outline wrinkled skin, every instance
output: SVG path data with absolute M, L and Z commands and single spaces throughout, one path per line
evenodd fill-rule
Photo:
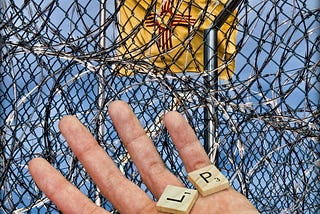
M 104 195 L 114 206 L 121 214 L 144 213 L 149 214 L 156 213 L 161 213 L 156 210 L 156 203 L 143 191 L 136 185 L 126 179 L 104 150 L 100 147 L 94 138 L 75 116 L 66 116 L 59 122 L 59 127 L 68 144 Z M 109 114 L 120 137 L 141 175 L 143 180 L 149 189 L 158 200 L 167 185 L 184 186 L 165 166 L 156 149 L 147 135 L 136 117 L 128 105 L 121 101 L 115 101 L 109 105 Z M 63 213 L 110 213 L 95 204 L 69 182 L 43 158 L 34 158 L 28 165 L 30 173 L 38 186 L 57 206 Z M 164 118 L 164 122 L 179 153 L 187 172 L 193 171 L 209 165 L 211 163 L 201 145 L 194 132 L 185 119 L 178 112 L 168 112 Z M 244 214 L 259 213 L 248 200 L 242 195 L 230 187 L 230 188 L 208 196 L 204 197 L 199 196 L 191 211 L 194 214 L 212 214 L 216 213 L 223 214 Z

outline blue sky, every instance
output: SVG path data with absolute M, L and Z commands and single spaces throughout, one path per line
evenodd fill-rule
M 98 87 L 95 83 L 98 77 L 95 71 L 79 63 L 64 71 L 63 69 L 70 62 L 65 58 L 60 58 L 58 62 L 54 57 L 42 53 L 40 49 L 38 54 L 20 53 L 12 56 L 13 71 L 8 64 L 0 67 L 0 71 L 5 73 L 2 78 L 1 88 L 8 88 L 5 94 L 1 94 L 2 105 L 6 108 L 0 122 L 1 128 L 6 123 L 5 134 L 2 138 L 7 142 L 6 154 L 15 149 L 17 145 L 23 145 L 24 150 L 14 153 L 16 167 L 13 174 L 24 174 L 26 183 L 31 180 L 25 165 L 30 158 L 31 145 L 39 145 L 32 153 L 41 153 L 44 147 L 42 135 L 45 128 L 45 122 L 42 117 L 50 99 L 46 96 L 51 93 L 53 97 L 54 106 L 50 109 L 50 121 L 53 126 L 49 134 L 49 139 L 57 142 L 55 149 L 57 159 L 66 156 L 70 157 L 69 151 L 57 129 L 57 122 L 61 114 L 71 113 L 68 108 L 77 109 L 77 116 L 94 131 L 96 117 L 98 110 L 96 100 Z M 238 87 L 230 88 L 226 96 L 234 97 L 245 88 L 249 86 L 249 91 L 242 92 L 242 96 L 246 98 L 239 103 L 243 106 L 250 106 L 246 109 L 254 108 L 259 113 L 263 114 L 273 109 L 285 112 L 289 107 L 293 109 L 302 108 L 307 109 L 306 101 L 312 102 L 314 107 L 317 102 L 319 90 L 314 87 L 309 92 L 309 99 L 305 99 L 304 90 L 307 82 L 303 81 L 296 86 L 292 92 L 288 91 L 293 87 L 292 81 L 299 77 L 299 72 L 311 71 L 312 68 L 305 68 L 304 58 L 310 47 L 311 43 L 307 44 L 304 39 L 304 26 L 311 30 L 308 33 L 310 40 L 316 40 L 319 29 L 312 19 L 302 20 L 299 11 L 291 6 L 304 8 L 303 5 L 297 5 L 298 1 L 278 1 L 282 5 L 283 12 L 278 8 L 271 10 L 272 1 L 255 1 L 251 0 L 247 3 L 252 7 L 246 17 L 244 10 L 239 14 L 239 22 L 243 24 L 246 18 L 251 25 L 249 29 L 251 33 L 244 36 L 243 28 L 239 26 L 238 41 L 244 38 L 244 45 L 236 59 L 236 76 L 231 83 Z M 152 129 L 153 125 L 148 122 L 156 119 L 156 113 L 160 113 L 161 109 L 170 109 L 169 104 L 162 102 L 162 96 L 167 96 L 165 87 L 155 79 L 138 76 L 136 80 L 129 78 L 112 77 L 107 75 L 106 84 L 106 93 L 107 99 L 115 97 L 130 101 L 132 106 L 136 107 L 136 112 L 144 125 Z M 59 1 L 55 6 L 62 8 L 52 11 L 50 27 L 58 26 L 58 32 L 66 38 L 79 40 L 73 44 L 83 45 L 87 39 L 92 39 L 93 43 L 84 49 L 88 52 L 94 51 L 97 37 L 90 35 L 84 39 L 79 39 L 88 30 L 98 32 L 99 18 L 98 14 L 99 8 L 99 1 L 77 1 L 84 5 L 88 4 L 87 9 L 81 8 L 82 12 L 87 11 L 91 16 L 79 16 L 76 7 L 69 7 L 73 2 Z M 270 127 L 266 135 L 257 129 L 265 127 L 261 120 L 255 130 L 248 126 L 243 128 L 242 132 L 258 131 L 246 139 L 238 138 L 244 144 L 259 139 L 261 146 L 266 150 L 258 155 L 266 155 L 275 148 L 268 142 L 278 140 L 276 131 Z M 252 178 L 252 184 L 261 182 L 258 178 L 264 175 L 263 185 L 276 190 L 282 187 L 265 181 L 271 180 L 271 171 L 277 176 L 277 169 L 282 170 L 272 163 L 260 162 L 269 169 L 268 173 L 263 174 L 262 168 L 256 164 L 257 170 Z M 57 88 L 52 92 L 52 87 L 63 72 L 68 73 L 60 79 L 63 88 L 72 99 L 66 100 L 62 91 Z M 225 109 L 224 117 L 230 117 L 229 121 L 237 123 L 239 119 L 232 106 Z M 118 33 L 112 25 L 107 30 L 107 48 L 111 45 Z M 223 169 L 225 174 L 232 178 L 235 186 L 241 186 L 234 169 L 228 172 L 230 164 Z M 287 158 L 281 156 L 290 153 L 286 148 L 278 147 L 282 152 L 270 154 L 271 159 L 281 160 Z M 231 149 L 234 155 L 239 155 L 240 146 L 229 148 L 230 139 L 222 138 L 226 150 Z M 306 8 L 312 10 L 318 8 L 319 4 L 317 0 L 307 0 Z M 286 106 L 280 105 L 280 88 L 287 91 Z M 108 142 L 118 142 L 113 129 L 112 133 L 104 145 L 108 148 Z M 32 198 L 27 193 L 23 203 L 19 204 L 17 208 L 24 208 Z M 305 118 L 308 123 L 308 111 L 295 112 L 296 117 Z M 62 41 L 55 37 L 53 32 L 47 31 L 48 35 L 58 40 L 51 43 L 55 45 Z M 29 13 L 35 14 L 37 11 L 26 8 L 23 12 L 27 18 Z M 107 1 L 109 12 L 113 12 L 113 1 Z M 55 50 L 70 51 L 69 47 L 57 46 Z M 191 106 L 198 101 L 195 95 L 191 93 Z M 17 43 L 19 38 L 12 36 L 8 40 L 13 43 Z M 262 25 L 270 13 L 270 25 Z M 13 1 L 20 8 L 23 4 L 24 0 Z M 68 172 L 67 164 L 61 164 L 61 170 Z M 49 1 L 41 3 L 41 10 L 49 5 Z M 291 16 L 296 16 L 295 23 L 288 22 Z M 22 193 L 25 187 L 19 185 L 17 192 Z M 35 26 L 41 26 L 44 20 L 34 22 Z M 272 20 L 276 15 L 279 20 L 277 26 Z M 67 19 L 77 20 L 82 19 L 75 25 Z M 120 144 L 115 143 L 116 148 L 121 148 L 117 151 L 124 151 Z M 310 60 L 314 63 L 318 61 L 315 54 Z M 21 25 L 21 20 L 15 19 L 15 26 Z M 203 124 L 195 129 L 201 134 Z M 317 81 L 314 74 L 308 83 Z M 270 197 L 275 204 L 276 196 L 272 193 Z M 273 52 L 272 59 L 267 60 L 271 49 Z M 111 127 L 110 121 L 105 121 L 105 127 Z M 298 157 L 308 159 L 302 152 Z M 247 157 L 246 161 L 257 158 L 253 156 Z M 22 37 L 26 35 L 22 29 L 19 33 Z M 225 129 L 221 132 L 229 133 L 233 130 Z M 293 137 L 288 134 L 287 139 L 294 141 Z M 262 50 L 258 55 L 257 50 L 258 45 Z M 283 79 L 276 76 L 283 72 Z M 1 189 L 0 196 L 4 195 L 5 190 Z M 68 17 L 65 16 L 63 10 L 68 11 Z M 196 79 L 198 74 L 189 74 Z M 174 88 L 178 89 L 181 85 L 177 84 Z M 203 110 L 199 109 L 197 114 L 201 114 Z M 260 75 L 260 81 L 254 80 Z M 142 85 L 140 81 L 149 81 Z M 148 108 L 148 101 L 153 103 Z M 143 95 L 147 100 L 141 101 Z M 152 112 L 148 114 L 145 107 Z M 253 146 L 252 151 L 259 150 Z M 239 156 L 235 161 L 241 162 Z M 278 182 L 287 183 L 285 179 Z M 258 20 L 257 13 L 262 18 Z M 276 45 L 271 45 L 272 39 Z M 257 67 L 260 73 L 255 72 Z M 15 13 L 11 11 L 7 15 Z M 106 69 L 107 74 L 111 71 Z M 10 206 L 9 202 L 5 205 Z M 265 39 L 264 43 L 261 38 Z

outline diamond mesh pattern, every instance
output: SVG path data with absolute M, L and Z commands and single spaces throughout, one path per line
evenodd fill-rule
M 242 193 L 263 213 L 316 213 L 319 209 L 319 117 L 319 79 L 319 5 L 316 0 L 257 1 L 249 0 L 241 1 L 237 8 L 237 51 L 233 58 L 236 64 L 234 75 L 227 81 L 219 80 L 217 84 L 208 86 L 204 79 L 218 70 L 213 70 L 196 73 L 171 73 L 169 67 L 174 63 L 177 56 L 173 56 L 165 68 L 158 67 L 146 58 L 136 58 L 129 52 L 123 57 L 117 50 L 125 42 L 135 38 L 139 29 L 144 27 L 143 22 L 126 37 L 120 35 L 123 30 L 118 19 L 120 8 L 126 6 L 125 1 L 106 0 L 103 6 L 99 0 L 55 1 L 16 1 L 0 0 L 0 62 L 1 81 L 0 90 L 0 123 L 1 127 L 0 162 L 0 213 L 58 213 L 57 209 L 35 185 L 27 169 L 27 162 L 38 155 L 44 157 L 63 173 L 65 177 L 93 200 L 110 211 L 116 213 L 111 204 L 103 197 L 66 144 L 57 127 L 57 123 L 63 115 L 74 114 L 85 124 L 128 179 L 134 182 L 151 195 L 144 184 L 135 166 L 120 141 L 107 113 L 108 105 L 111 101 L 121 99 L 129 103 L 150 136 L 169 169 L 189 186 L 184 168 L 161 120 L 163 114 L 171 110 L 182 112 L 191 124 L 202 143 L 206 145 L 206 135 L 215 135 L 216 142 L 207 152 L 213 161 L 227 177 L 235 189 Z M 219 126 L 214 133 L 208 133 L 208 127 L 204 115 L 208 106 L 213 106 L 214 111 L 206 112 Z M 134 70 L 134 75 L 128 76 L 119 75 L 120 69 Z M 187 46 L 188 42 L 195 34 L 195 28 L 180 45 Z M 105 12 L 105 21 L 99 20 Z M 203 8 L 204 14 L 211 13 Z M 151 6 L 156 1 L 149 1 Z M 155 36 L 155 42 L 160 38 Z M 229 65 L 228 59 L 224 64 Z

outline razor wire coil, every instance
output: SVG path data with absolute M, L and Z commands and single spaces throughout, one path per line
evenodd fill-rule
M 0 213 L 58 213 L 57 209 L 34 184 L 27 170 L 27 164 L 32 157 L 43 156 L 63 173 L 65 177 L 93 200 L 111 212 L 117 212 L 101 194 L 66 144 L 57 127 L 58 120 L 65 114 L 74 114 L 87 126 L 99 143 L 113 159 L 125 176 L 149 193 L 132 161 L 118 137 L 107 114 L 108 104 L 114 100 L 122 99 L 130 104 L 170 170 L 174 173 L 188 186 L 185 170 L 160 118 L 168 111 L 175 110 L 183 113 L 195 131 L 201 142 L 205 141 L 207 125 L 204 121 L 204 110 L 211 104 L 216 112 L 209 112 L 209 117 L 218 122 L 217 139 L 209 154 L 237 191 L 242 193 L 263 213 L 317 213 L 319 209 L 319 121 L 319 80 L 319 5 L 316 1 L 304 0 L 275 1 L 265 0 L 257 2 L 249 0 L 243 1 L 236 7 L 235 19 L 230 29 L 237 30 L 236 51 L 229 59 L 222 59 L 221 67 L 228 68 L 235 61 L 234 74 L 227 81 L 219 80 L 218 86 L 208 86 L 204 79 L 222 68 L 195 73 L 190 73 L 183 69 L 181 73 L 174 73 L 171 69 L 181 51 L 169 59 L 163 67 L 156 65 L 145 53 L 163 37 L 148 28 L 154 39 L 135 50 L 140 30 L 146 28 L 144 23 L 154 10 L 157 0 L 149 1 L 145 17 L 126 35 L 118 18 L 123 7 L 133 11 L 130 18 L 137 21 L 135 9 L 127 6 L 128 0 L 114 1 L 58 1 L 17 1 L 1 0 L 0 5 L 0 60 L 1 64 L 0 107 L 1 140 L 0 149 Z M 200 64 L 190 41 L 199 34 L 200 25 L 195 25 L 175 48 L 190 49 L 190 63 Z M 204 23 L 211 13 L 208 4 L 197 18 L 198 23 Z M 133 75 L 120 75 L 120 70 L 131 70 Z M 174 7 L 182 4 L 183 0 L 174 0 Z M 119 49 L 125 45 L 126 52 L 119 54 Z M 221 4 L 227 1 L 209 1 L 210 3 Z M 164 53 L 151 56 L 162 59 Z M 174 14 L 183 13 L 176 8 Z M 197 6 L 196 0 L 189 3 Z M 102 12 L 106 17 L 101 22 Z M 203 48 L 204 43 L 200 43 L 199 49 Z

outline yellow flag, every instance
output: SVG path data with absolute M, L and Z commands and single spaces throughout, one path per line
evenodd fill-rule
M 182 72 L 204 72 L 204 66 L 203 57 L 204 51 L 204 30 L 208 28 L 216 17 L 224 7 L 227 0 L 220 1 L 216 0 L 211 1 L 205 0 L 123 0 L 119 15 L 120 31 L 119 39 L 120 43 L 119 52 L 124 61 L 128 60 L 132 62 L 143 62 L 157 68 L 152 72 L 171 72 L 175 73 Z M 218 69 L 220 79 L 227 79 L 231 77 L 234 71 L 235 63 L 233 59 L 236 49 L 236 31 L 234 26 L 235 18 L 235 11 L 218 31 Z M 131 69 L 127 67 L 117 68 L 122 75 L 132 75 L 134 65 Z

